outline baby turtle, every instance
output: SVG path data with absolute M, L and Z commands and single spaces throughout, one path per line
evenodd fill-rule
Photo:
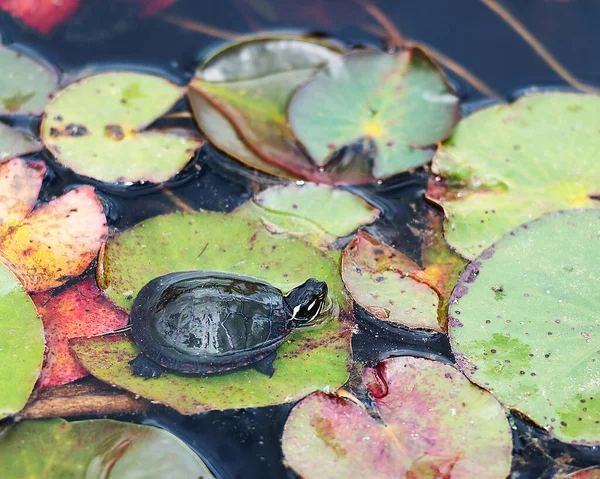
M 130 316 L 133 339 L 142 351 L 130 364 L 135 375 L 146 377 L 158 377 L 164 368 L 186 374 L 211 375 L 251 366 L 270 377 L 274 371 L 272 364 L 278 347 L 295 327 L 309 323 L 319 315 L 327 297 L 328 289 L 326 283 L 311 278 L 285 295 L 268 283 L 249 277 L 216 272 L 194 271 L 172 273 L 154 279 L 141 289 L 134 302 Z

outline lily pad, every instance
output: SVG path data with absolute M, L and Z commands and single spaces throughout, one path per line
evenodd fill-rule
M 360 198 L 347 191 L 323 185 L 309 183 L 301 185 L 291 184 L 269 188 L 258 194 L 250 201 L 238 208 L 235 212 L 260 218 L 267 229 L 274 233 L 285 233 L 304 238 L 317 246 L 327 246 L 337 239 L 348 235 L 361 226 L 370 224 L 378 218 L 380 211 L 370 205 Z
M 427 195 L 443 207 L 446 215 L 445 236 L 450 245 L 466 258 L 471 259 L 511 230 L 546 213 L 571 208 L 600 208 L 598 197 L 600 190 L 600 167 L 596 156 L 600 148 L 600 117 L 597 113 L 600 108 L 600 96 L 562 92 L 537 94 L 523 97 L 511 105 L 497 105 L 478 111 L 461 122 L 452 136 L 437 152 L 432 165 L 432 172 L 442 178 L 433 178 Z
M 0 261 L 0 419 L 16 413 L 23 408 L 34 386 L 41 368 L 44 354 L 44 333 L 42 323 L 38 316 L 34 305 L 18 280 L 4 264 Z M 5 461 L 0 460 L 0 464 L 6 465 Z
M 17 223 L 13 218 L 6 228 L 0 228 L 0 255 L 4 257 L 23 282 L 27 291 L 41 291 L 55 287 L 82 273 L 96 256 L 107 234 L 107 226 L 102 206 L 95 195 L 93 187 L 84 186 L 70 191 L 64 195 L 36 209 L 25 218 Z M 22 175 L 9 177 L 14 183 L 7 188 L 24 195 L 20 202 L 8 196 L 9 212 L 15 203 L 22 205 L 22 214 L 31 199 L 32 187 L 39 185 L 40 169 L 39 165 L 32 165 L 34 171 L 24 180 L 34 183 L 24 188 L 20 187 L 24 179 Z M 0 212 L 6 209 L 0 206 Z
M 600 467 L 595 466 L 588 468 L 579 470 L 573 473 L 567 475 L 563 475 L 559 474 L 555 476 L 555 479 L 600 479 Z
M 331 63 L 295 93 L 289 106 L 289 119 L 294 133 L 319 167 L 327 167 L 334 153 L 347 146 L 361 142 L 373 143 L 374 148 L 368 148 L 363 162 L 372 162 L 372 176 L 377 179 L 385 178 L 429 162 L 433 156 L 433 150 L 427 147 L 448 137 L 460 117 L 458 99 L 437 66 L 419 48 L 412 48 L 393 55 L 375 51 L 366 51 L 351 53 L 344 56 L 341 62 Z
M 4 124 L 0 123 L 0 163 L 12 158 L 22 155 L 39 151 L 44 147 L 36 139 L 31 136 L 16 129 L 10 127 Z
M 37 386 L 42 387 L 57 386 L 74 381 L 90 374 L 77 361 L 72 355 L 68 347 L 68 339 L 76 337 L 88 337 L 110 332 L 126 326 L 128 322 L 128 314 L 116 306 L 99 290 L 93 277 L 89 277 L 54 295 L 50 292 L 34 294 L 32 298 L 37 307 L 43 322 L 46 339 L 46 356 Z
M 184 89 L 161 77 L 145 74 L 121 71 L 101 73 L 84 78 L 69 85 L 58 93 L 46 108 L 41 128 L 41 138 L 58 161 L 78 173 L 105 182 L 136 182 L 143 181 L 160 182 L 168 180 L 185 166 L 201 143 L 200 139 L 160 130 L 141 131 L 169 109 L 183 95 Z
M 314 181 L 329 183 L 334 182 L 327 173 L 319 171 L 299 146 L 287 122 L 286 109 L 292 93 L 327 63 L 339 61 L 341 49 L 331 43 L 299 36 L 249 38 L 227 47 L 209 58 L 198 70 L 190 85 L 189 98 L 199 125 L 213 144 L 225 152 L 252 167 L 273 175 L 293 179 L 302 178 Z
M 318 393 L 312 395 L 302 401 L 292 410 L 285 426 L 282 440 L 285 462 L 305 479 L 326 477 L 333 478 L 356 477 L 356 471 L 367 471 L 370 478 L 387 478 L 396 477 L 419 478 L 447 477 L 458 478 L 506 478 L 510 471 L 512 444 L 511 429 L 501 405 L 488 393 L 471 384 L 461 373 L 451 366 L 422 358 L 402 357 L 383 361 L 375 368 L 366 368 L 362 379 L 372 396 L 379 420 L 371 416 L 363 406 L 344 398 Z
M 596 446 L 600 444 L 600 401 L 598 385 L 600 381 L 600 339 L 598 333 L 600 270 L 600 210 L 574 210 L 552 213 L 520 227 L 486 250 L 467 268 L 453 294 L 449 310 L 451 344 L 458 364 L 470 380 L 491 391 L 501 402 L 531 419 L 561 441 Z
M 50 96 L 57 89 L 58 79 L 56 71 L 30 58 L 22 53 L 0 46 L 0 62 L 3 71 L 0 81 L 0 114 L 31 114 L 36 115 L 41 114 L 48 101 Z
M 114 478 L 145 477 L 192 477 L 202 479 L 210 479 L 214 477 L 196 454 L 174 435 L 158 428 L 105 419 L 68 422 L 62 419 L 26 421 L 7 427 L 0 436 L 0 462 L 3 466 L 3 477 L 7 479 L 57 477 L 91 477 Z
M 351 305 L 339 276 L 339 263 L 332 261 L 331 256 L 301 241 L 282 235 L 271 235 L 258 221 L 232 214 L 200 212 L 189 214 L 177 213 L 153 218 L 109 240 L 97 273 L 99 284 L 116 304 L 128 309 L 140 288 L 154 277 L 174 271 L 207 270 L 223 271 L 255 277 L 267 281 L 285 293 L 311 276 L 327 282 L 333 304 L 319 325 L 297 329 L 288 336 L 278 351 L 274 364 L 275 374 L 270 378 L 251 368 L 220 376 L 194 377 L 168 373 L 151 380 L 133 376 L 128 362 L 140 352 L 127 336 L 116 335 L 70 341 L 72 349 L 83 366 L 99 379 L 119 386 L 143 397 L 166 404 L 187 415 L 207 410 L 263 406 L 294 401 L 316 390 L 335 390 L 348 379 L 347 362 L 350 356 L 351 324 L 345 319 L 350 315 Z
M 18 18 L 31 28 L 43 34 L 49 33 L 73 15 L 77 11 L 81 0 L 9 0 L 0 2 L 0 10 L 4 10 L 13 16 Z

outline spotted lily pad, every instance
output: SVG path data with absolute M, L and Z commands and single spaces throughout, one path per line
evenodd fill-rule
M 332 182 L 328 175 L 316 168 L 299 146 L 287 122 L 286 108 L 293 92 L 327 63 L 339 61 L 341 51 L 336 45 L 319 40 L 296 36 L 250 38 L 229 46 L 209 58 L 198 70 L 190 85 L 189 98 L 200 127 L 214 145 L 249 166 L 277 176 L 293 179 L 301 178 L 323 182 Z
M 199 139 L 180 135 L 175 132 L 157 130 L 141 131 L 169 109 L 183 95 L 184 89 L 159 76 L 122 71 L 101 73 L 84 78 L 67 86 L 56 95 L 46 109 L 41 128 L 42 139 L 58 161 L 78 173 L 105 182 L 134 182 L 143 181 L 160 182 L 165 181 L 180 171 L 190 159 L 201 142 Z
M 36 139 L 31 136 L 16 129 L 10 127 L 4 124 L 0 123 L 0 163 L 9 159 L 22 155 L 38 151 L 40 151 L 43 147 Z
M 22 53 L 0 46 L 0 63 L 2 67 L 2 75 L 0 79 L 0 114 L 41 114 L 48 101 L 50 95 L 56 90 L 58 81 L 57 73 L 47 66 L 41 64 Z
M 329 256 L 304 242 L 282 235 L 273 235 L 264 229 L 260 222 L 236 215 L 202 212 L 190 214 L 172 214 L 153 218 L 109 240 L 98 270 L 99 283 L 114 302 L 125 308 L 130 308 L 134 297 L 143 285 L 155 277 L 174 271 L 207 270 L 223 271 L 250 276 L 267 281 L 285 293 L 311 276 L 327 282 L 333 304 L 320 325 L 294 330 L 279 349 L 274 364 L 275 372 L 271 379 L 251 368 L 224 375 L 201 378 L 168 373 L 150 380 L 134 376 L 128 363 L 140 351 L 127 336 L 117 335 L 71 341 L 71 346 L 82 365 L 98 378 L 150 399 L 166 404 L 187 415 L 207 410 L 263 406 L 293 401 L 317 390 L 335 390 L 348 379 L 347 363 L 350 355 L 351 325 L 346 320 L 352 307 L 339 276 L 339 264 L 331 260 Z
M 38 382 L 39 387 L 57 386 L 68 383 L 88 375 L 88 373 L 71 354 L 68 347 L 68 339 L 76 337 L 88 337 L 103 334 L 126 326 L 128 322 L 128 315 L 122 310 L 114 306 L 112 302 L 99 290 L 93 277 L 89 277 L 54 295 L 50 292 L 39 293 L 31 296 L 43 321 L 46 340 L 46 354 L 44 364 Z
M 596 95 L 583 95 L 571 93 L 545 93 L 523 97 L 511 105 L 497 105 L 479 111 L 462 121 L 451 138 L 443 145 L 434 158 L 432 170 L 438 176 L 430 182 L 428 196 L 443 207 L 446 215 L 445 236 L 450 245 L 466 258 L 472 259 L 509 231 L 548 212 L 572 208 L 600 208 L 598 197 L 600 190 L 600 165 L 596 159 L 600 148 L 600 117 L 597 113 L 600 108 L 600 97 Z
M 323 185 L 308 183 L 301 185 L 292 184 L 270 188 L 257 195 L 250 201 L 238 208 L 237 212 L 260 218 L 270 232 L 277 233 L 283 232 L 301 237 L 318 246 L 326 246 L 331 244 L 335 239 L 349 235 L 360 226 L 372 223 L 378 218 L 380 211 L 370 205 L 360 198 L 347 191 Z
M 41 368 L 44 354 L 44 333 L 42 323 L 38 316 L 34 305 L 18 280 L 4 264 L 0 261 L 0 419 L 16 413 L 24 406 L 34 386 Z M 6 462 L 1 460 L 3 467 L 3 476 Z
M 356 52 L 345 55 L 342 62 L 331 63 L 295 93 L 289 107 L 289 119 L 294 133 L 306 148 L 318 166 L 326 168 L 334 153 L 349 145 L 364 143 L 366 149 L 362 162 L 372 162 L 372 177 L 379 179 L 428 163 L 433 156 L 433 150 L 427 147 L 448 137 L 459 118 L 458 99 L 438 68 L 420 49 L 412 48 L 393 55 L 375 51 Z
M 171 477 L 210 479 L 214 477 L 196 454 L 174 435 L 158 428 L 105 419 L 68 422 L 62 419 L 25 421 L 6 427 L 0 434 L 0 462 L 3 466 L 3 477 L 7 479 L 58 477 L 100 477 L 104 478 Z
M 600 445 L 600 339 L 598 333 L 598 312 L 600 308 L 600 210 L 573 210 L 550 214 L 520 227 L 483 252 L 466 270 L 453 294 L 449 307 L 451 344 L 459 366 L 472 381 L 488 389 L 509 408 L 519 411 L 562 441 L 580 444 Z
M 491 395 L 472 384 L 452 366 L 421 358 L 401 357 L 383 361 L 375 368 L 366 368 L 362 378 L 372 396 L 379 420 L 372 417 L 363 406 L 344 398 L 318 393 L 312 395 L 300 402 L 292 411 L 285 425 L 282 441 L 285 462 L 304 478 L 339 478 L 356 477 L 356 471 L 368 471 L 368 477 L 380 479 L 395 477 L 418 478 L 448 477 L 455 478 L 506 478 L 510 471 L 512 444 L 511 430 L 502 407 Z
M 0 165 L 0 238 L 0 254 L 20 277 L 28 291 L 41 291 L 61 285 L 71 278 L 80 275 L 86 269 L 97 254 L 106 236 L 107 228 L 102 206 L 95 195 L 93 188 L 86 186 L 74 189 L 62 196 L 32 211 L 46 168 L 40 164 L 16 159 Z

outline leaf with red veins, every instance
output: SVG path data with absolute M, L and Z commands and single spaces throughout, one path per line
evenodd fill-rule
M 67 340 L 77 337 L 90 337 L 99 335 L 125 327 L 128 321 L 127 313 L 113 304 L 99 289 L 93 277 L 88 277 L 53 297 L 47 292 L 33 294 L 32 297 L 44 324 L 47 351 L 44 364 L 36 386 L 40 387 L 59 386 L 79 379 L 89 374 L 70 353 Z
M 367 368 L 363 375 L 363 382 L 372 396 L 378 419 L 374 419 L 362 405 L 339 396 L 316 393 L 309 396 L 296 405 L 289 415 L 283 432 L 282 445 L 286 463 L 305 479 L 326 477 L 331 479 L 354 477 L 357 471 L 368 471 L 368 477 L 375 479 L 400 478 L 504 479 L 509 474 L 511 465 L 512 437 L 510 426 L 502 406 L 492 395 L 469 382 L 460 371 L 449 365 L 427 359 L 410 357 L 399 357 L 383 361 L 375 368 Z
M 27 290 L 31 292 L 46 290 L 60 285 L 84 272 L 90 263 L 94 259 L 106 237 L 107 231 L 106 219 L 101 204 L 95 195 L 92 187 L 85 186 L 73 190 L 35 210 L 21 222 L 12 226 L 0 234 L 0 253 L 21 278 Z
M 3 235 L 9 227 L 22 221 L 33 210 L 42 184 L 46 169 L 44 163 L 32 162 L 19 159 L 14 159 L 7 162 L 0 164 L 0 235 Z
M 76 12 L 80 4 L 80 0 L 0 0 L 0 9 L 21 20 L 30 27 L 39 32 L 45 34 L 50 32 L 67 20 Z

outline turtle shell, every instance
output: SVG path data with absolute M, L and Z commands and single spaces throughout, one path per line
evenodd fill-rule
M 156 278 L 143 287 L 136 298 L 131 311 L 132 336 L 144 355 L 166 368 L 184 373 L 205 374 L 223 372 L 247 366 L 264 358 L 276 350 L 289 332 L 287 325 L 291 314 L 281 291 L 269 284 L 249 277 L 213 272 L 196 271 L 172 273 Z

